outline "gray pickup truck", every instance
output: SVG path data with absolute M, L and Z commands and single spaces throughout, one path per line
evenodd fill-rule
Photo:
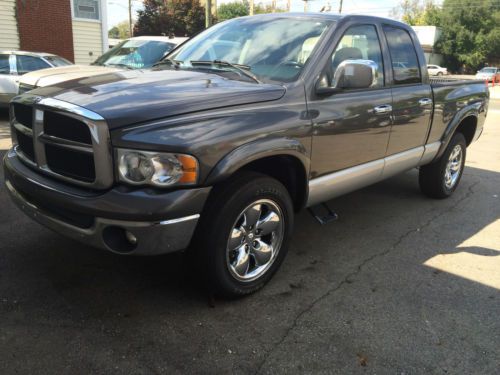
M 206 280 L 214 292 L 231 297 L 253 293 L 271 278 L 285 258 L 292 231 L 295 212 L 308 207 L 323 224 L 334 219 L 337 215 L 323 202 L 413 168 L 418 168 L 421 191 L 432 198 L 446 198 L 456 190 L 463 172 L 467 147 L 481 135 L 487 111 L 488 91 L 484 81 L 430 83 L 426 63 L 415 33 L 405 24 L 371 16 L 308 14 L 272 14 L 234 19 L 215 25 L 177 48 L 152 70 L 115 72 L 41 88 L 16 97 L 9 108 L 14 147 L 4 157 L 5 184 L 13 200 L 28 216 L 63 235 L 120 254 L 154 255 L 187 249 L 188 265 Z

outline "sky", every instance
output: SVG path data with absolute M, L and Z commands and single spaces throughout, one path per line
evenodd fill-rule
M 401 1 L 397 0 L 343 0 L 343 8 L 342 13 L 349 13 L 368 14 L 378 16 L 387 17 L 392 8 L 396 6 Z M 108 12 L 108 26 L 109 28 L 124 20 L 128 20 L 128 0 L 106 0 Z M 338 13 L 340 0 L 309 0 L 308 10 L 312 12 L 318 11 L 324 6 L 330 5 L 333 13 Z M 291 0 L 291 11 L 295 11 L 300 12 L 304 11 L 304 1 L 300 0 Z M 133 18 L 137 10 L 142 8 L 142 0 L 132 0 Z M 286 0 L 277 0 L 277 6 L 286 7 Z M 255 4 L 261 2 L 264 4 L 270 4 L 272 0 L 254 0 Z M 218 4 L 234 1 L 235 0 L 218 0 Z

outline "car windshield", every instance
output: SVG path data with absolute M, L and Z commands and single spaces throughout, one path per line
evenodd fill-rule
M 52 55 L 50 56 L 44 56 L 45 61 L 46 60 L 50 63 L 55 67 L 70 65 L 72 65 L 73 64 L 69 61 L 61 57 Z
M 98 58 L 93 64 L 95 65 L 110 66 L 123 66 L 133 69 L 148 68 L 157 62 L 176 46 L 175 44 L 161 41 L 153 40 L 132 39 L 121 42 L 117 45 Z
M 211 69 L 215 71 L 223 71 L 231 68 L 230 63 L 248 70 L 260 80 L 267 81 L 290 82 L 296 80 L 321 36 L 332 22 L 328 20 L 293 18 L 259 17 L 244 17 L 221 23 L 205 31 L 187 42 L 167 58 L 178 63 L 177 68 Z M 229 64 L 198 64 L 211 61 L 225 62 Z
M 482 73 L 494 73 L 496 72 L 496 68 L 484 68 L 479 71 Z

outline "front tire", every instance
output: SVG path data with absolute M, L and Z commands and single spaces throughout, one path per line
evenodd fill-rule
M 201 273 L 214 293 L 227 297 L 239 297 L 255 292 L 269 281 L 282 263 L 286 255 L 293 224 L 293 205 L 287 189 L 278 181 L 262 174 L 251 172 L 242 172 L 224 184 L 215 187 L 201 217 L 194 240 L 192 253 Z
M 464 168 L 466 156 L 466 141 L 463 133 L 455 133 L 449 144 L 441 157 L 436 161 L 430 164 L 421 167 L 419 173 L 419 184 L 422 192 L 429 197 L 437 199 L 443 199 L 451 196 L 456 189 L 462 176 Z

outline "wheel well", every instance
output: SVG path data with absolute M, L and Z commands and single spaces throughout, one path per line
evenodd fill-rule
M 287 155 L 279 155 L 277 156 L 266 157 L 249 163 L 240 168 L 239 171 L 246 170 L 257 172 L 267 175 L 276 179 L 282 183 L 287 189 L 294 204 L 294 209 L 297 211 L 304 207 L 307 194 L 307 178 L 305 169 L 301 161 L 295 157 Z
M 472 141 L 476 131 L 477 125 L 477 118 L 474 116 L 469 116 L 464 119 L 461 122 L 457 128 L 456 131 L 461 133 L 465 136 L 467 146 L 469 146 Z

